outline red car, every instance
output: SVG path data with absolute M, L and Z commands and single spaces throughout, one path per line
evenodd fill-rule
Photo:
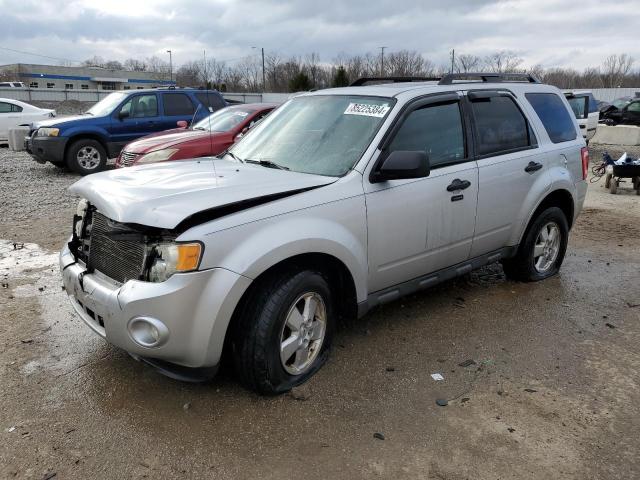
M 231 106 L 217 111 L 188 129 L 185 122 L 178 122 L 179 128 L 165 131 L 138 139 L 128 144 L 123 148 L 116 161 L 116 168 L 173 160 L 178 160 L 217 155 L 229 148 L 238 138 L 279 105 L 275 104 L 261 103 Z

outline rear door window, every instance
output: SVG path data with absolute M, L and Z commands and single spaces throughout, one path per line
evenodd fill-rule
M 553 143 L 559 143 L 569 141 L 576 139 L 577 135 L 573 119 L 561 98 L 557 94 L 551 93 L 529 93 L 525 95 L 540 119 Z
M 0 113 L 10 113 L 12 110 L 12 104 L 7 103 L 3 102 L 0 102 Z
M 528 148 L 536 143 L 527 120 L 513 99 L 507 95 L 483 96 L 483 92 L 476 96 L 470 95 L 471 107 L 476 127 L 476 136 L 477 152 L 480 156 L 504 154 Z
M 428 156 L 432 168 L 442 165 L 457 163 L 466 158 L 464 132 L 460 110 L 459 101 L 449 102 L 448 103 L 427 105 L 411 112 L 406 118 L 388 148 L 388 152 L 399 151 L 424 151 Z
M 165 116 L 178 116 L 193 115 L 195 108 L 192 102 L 188 96 L 182 93 L 163 93 L 164 111 Z

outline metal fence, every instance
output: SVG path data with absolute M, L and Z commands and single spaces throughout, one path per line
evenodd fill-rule
M 0 89 L 0 98 L 8 98 L 27 102 L 34 101 L 56 101 L 75 100 L 85 102 L 97 102 L 105 97 L 114 91 L 102 90 L 83 90 L 51 89 L 9 88 L 4 87 Z M 224 92 L 223 95 L 226 99 L 240 101 L 244 103 L 259 103 L 268 102 L 281 103 L 287 100 L 293 94 L 279 93 L 228 93 Z
M 84 102 L 96 102 L 113 92 L 106 90 L 83 90 L 49 89 L 11 88 L 0 88 L 0 98 L 7 98 L 25 101 L 25 102 L 36 101 L 53 101 L 76 100 Z M 224 92 L 223 95 L 226 99 L 239 101 L 245 103 L 260 103 L 267 102 L 282 103 L 296 94 L 278 93 L 242 93 Z M 635 88 L 613 88 L 591 89 L 596 99 L 610 102 L 615 99 L 625 96 L 640 96 L 640 87 Z

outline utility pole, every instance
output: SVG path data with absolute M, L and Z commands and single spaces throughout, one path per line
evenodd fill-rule
M 266 90 L 266 84 L 265 67 L 265 63 L 264 48 L 262 47 L 259 49 L 261 50 L 262 64 L 262 92 L 263 94 Z M 253 49 L 258 49 L 258 47 L 254 46 L 250 47 Z
M 167 53 L 169 53 L 170 61 L 170 82 L 172 82 L 172 52 L 171 50 L 167 50 Z
M 205 90 L 208 90 L 209 88 L 208 84 L 207 71 L 206 54 L 206 50 L 203 50 L 203 70 L 204 82 L 204 86 Z
M 452 49 L 451 54 L 451 69 L 450 73 L 453 74 L 454 72 L 455 54 L 455 49 Z
M 384 76 L 384 50 L 389 47 L 383 46 L 378 48 L 382 49 L 381 50 L 381 67 L 380 72 L 381 76 Z

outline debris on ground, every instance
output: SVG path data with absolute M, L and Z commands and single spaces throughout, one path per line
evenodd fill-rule
M 183 410 L 186 411 L 190 409 L 191 407 L 191 402 L 186 402 L 183 406 Z
M 469 401 L 470 399 L 469 397 L 465 397 L 461 399 L 461 403 L 465 403 Z
M 393 372 L 395 371 L 395 367 L 394 367 L 388 366 L 390 367 L 386 367 L 386 371 L 389 372 Z
M 448 400 L 446 399 L 436 399 L 436 404 L 439 406 L 447 406 L 448 404 Z
M 509 426 L 508 431 L 511 433 L 515 432 L 515 428 L 511 427 L 510 428 Z
M 375 432 L 373 435 L 373 437 L 379 440 L 385 440 L 385 435 L 379 432 Z
M 303 386 L 294 387 L 289 391 L 288 395 L 292 398 L 297 401 L 304 401 L 308 400 L 311 396 L 308 388 Z
M 616 327 L 616 326 L 608 322 L 604 324 L 606 325 L 606 326 L 611 329 L 615 329 Z
M 458 366 L 463 367 L 463 368 L 466 367 L 473 365 L 477 364 L 476 363 L 473 359 L 468 359 L 458 364 Z
M 535 393 L 538 391 L 530 388 L 525 388 L 524 391 L 528 393 Z
M 442 374 L 438 373 L 434 373 L 432 374 L 431 375 L 432 379 L 436 381 L 440 381 L 444 380 L 444 378 Z

